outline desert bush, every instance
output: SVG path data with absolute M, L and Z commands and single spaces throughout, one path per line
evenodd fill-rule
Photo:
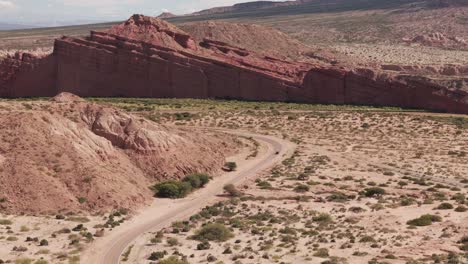
M 209 242 L 208 241 L 204 241 L 200 243 L 197 246 L 197 250 L 205 250 L 210 249 L 211 246 Z
M 333 220 L 331 216 L 328 214 L 326 213 L 322 213 L 318 215 L 313 217 L 312 219 L 314 222 L 318 222 L 325 223 L 332 222 Z
M 461 205 L 456 208 L 455 209 L 456 212 L 466 212 L 468 209 L 464 206 Z
M 168 258 L 160 261 L 158 264 L 188 264 L 190 263 L 184 260 L 181 260 L 175 256 L 172 256 Z
M 177 239 L 178 238 L 168 238 L 167 240 L 167 244 L 170 246 L 177 246 L 179 243 Z
M 335 192 L 333 193 L 327 197 L 327 201 L 334 202 L 344 202 L 349 201 L 349 197 L 346 195 L 342 193 L 338 192 Z
M 192 191 L 192 187 L 190 183 L 186 182 L 181 182 L 171 180 L 163 182 L 157 184 L 150 188 L 155 192 L 155 196 L 161 198 L 182 198 L 186 196 Z
M 363 236 L 359 241 L 359 242 L 364 243 L 374 243 L 376 242 L 374 238 L 371 236 Z
M 14 223 L 10 220 L 6 219 L 0 219 L 0 225 L 11 225 Z
M 363 193 L 366 197 L 378 197 L 384 195 L 386 193 L 384 189 L 379 187 L 373 187 L 371 188 L 366 188 Z
M 230 195 L 228 196 L 234 197 L 238 197 L 242 195 L 242 192 L 237 189 L 233 184 L 228 184 L 223 187 L 224 191 Z
M 261 188 L 262 189 L 271 189 L 272 187 L 272 186 L 269 182 L 265 181 L 258 181 L 257 184 L 257 186 Z
M 441 222 L 442 220 L 443 219 L 439 216 L 427 214 L 426 215 L 422 215 L 421 217 L 411 220 L 410 220 L 406 223 L 411 226 L 426 226 L 430 225 L 434 222 Z
M 326 258 L 330 256 L 329 255 L 328 249 L 324 248 L 320 248 L 312 255 L 314 256 L 322 258 Z
M 164 258 L 167 253 L 166 251 L 160 251 L 156 252 L 152 252 L 148 258 L 148 260 L 154 261 Z
M 294 189 L 295 192 L 301 193 L 308 192 L 310 189 L 310 187 L 306 185 L 300 184 L 301 185 L 297 185 Z
M 435 209 L 440 210 L 449 210 L 454 208 L 452 204 L 448 203 L 441 203 L 440 205 L 435 208 Z
M 20 258 L 15 260 L 15 264 L 30 264 L 34 261 L 32 259 L 26 258 Z
M 189 182 L 192 187 L 192 188 L 196 189 L 204 187 L 209 181 L 210 179 L 208 175 L 204 174 L 193 174 L 185 177 L 182 181 L 185 182 Z
M 216 223 L 211 223 L 200 228 L 193 237 L 194 239 L 202 241 L 226 241 L 233 237 L 232 233 L 227 227 L 222 224 Z

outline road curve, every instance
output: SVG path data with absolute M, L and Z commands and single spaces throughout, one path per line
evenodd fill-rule
M 154 201 L 153 205 L 144 209 L 130 220 L 122 225 L 116 228 L 104 237 L 98 239 L 90 245 L 88 249 L 81 254 L 81 263 L 92 264 L 119 264 L 122 253 L 141 235 L 149 231 L 163 228 L 169 226 L 172 222 L 185 219 L 196 213 L 206 206 L 216 201 L 217 196 L 223 192 L 224 185 L 229 184 L 238 184 L 266 169 L 267 169 L 280 162 L 294 151 L 295 145 L 290 142 L 274 137 L 244 132 L 228 130 L 217 130 L 224 132 L 240 136 L 251 137 L 256 140 L 262 145 L 266 147 L 266 150 L 260 153 L 253 159 L 247 161 L 234 172 L 227 173 L 224 175 L 217 177 L 204 188 L 195 192 L 187 198 L 174 200 L 166 199 L 158 199 Z M 139 251 L 143 245 L 139 245 L 135 244 L 132 251 Z M 128 263 L 134 263 L 130 261 Z

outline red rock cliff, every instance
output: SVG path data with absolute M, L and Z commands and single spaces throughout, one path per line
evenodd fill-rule
M 235 98 L 239 99 L 340 104 L 360 104 L 386 106 L 396 106 L 462 113 L 468 113 L 468 94 L 462 91 L 452 90 L 432 83 L 427 80 L 404 76 L 383 74 L 369 69 L 347 69 L 313 65 L 286 61 L 258 55 L 253 52 L 217 41 L 206 39 L 200 43 L 196 43 L 191 36 L 164 21 L 135 14 L 127 21 L 106 31 L 100 32 L 91 32 L 90 36 L 85 38 L 74 38 L 66 37 L 56 40 L 54 54 L 44 58 L 31 58 L 25 55 L 5 60 L 0 66 L 0 95 L 4 97 L 35 96 L 50 96 L 57 92 L 70 92 L 82 96 L 166 97 L 193 98 Z
M 45 96 L 53 96 L 57 93 L 56 86 L 56 59 L 53 55 L 45 56 L 37 56 L 26 53 L 17 53 L 13 56 L 9 56 L 0 62 L 0 97 L 22 97 Z

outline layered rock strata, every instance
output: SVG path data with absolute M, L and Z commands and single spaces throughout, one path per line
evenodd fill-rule
M 33 57 L 26 54 L 8 58 L 0 64 L 0 95 L 4 97 L 49 96 L 63 91 L 71 92 L 80 96 L 127 97 L 209 98 L 230 98 L 235 99 L 340 104 L 361 104 L 381 106 L 395 106 L 458 113 L 468 113 L 468 93 L 460 89 L 449 88 L 433 83 L 429 79 L 417 78 L 397 73 L 391 74 L 369 69 L 349 69 L 287 61 L 262 55 L 215 40 L 205 39 L 198 43 L 189 35 L 174 26 L 158 19 L 135 15 L 127 21 L 106 31 L 93 32 L 86 38 L 64 37 L 56 40 L 53 54 L 46 57 Z

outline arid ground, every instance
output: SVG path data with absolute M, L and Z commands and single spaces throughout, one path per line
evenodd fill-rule
M 140 99 L 94 99 L 100 104 L 110 104 L 169 127 L 199 129 L 229 129 L 273 136 L 296 144 L 294 152 L 276 165 L 236 185 L 236 192 L 226 193 L 219 191 L 217 198 L 209 201 L 209 206 L 184 218 L 174 220 L 172 224 L 146 232 L 128 245 L 121 257 L 122 263 L 158 263 L 163 259 L 183 259 L 187 262 L 160 262 L 165 263 L 442 263 L 463 263 L 466 259 L 468 224 L 467 202 L 468 178 L 467 151 L 468 117 L 410 111 L 393 108 L 382 108 L 200 100 Z M 126 212 L 115 211 L 112 217 L 108 214 L 51 216 L 1 216 L 1 260 L 19 263 L 78 263 L 90 247 L 112 233 L 113 226 L 127 219 L 138 221 L 138 214 L 125 215 Z M 244 146 L 233 159 L 242 167 L 243 161 L 263 155 L 263 146 L 250 137 L 239 137 Z

